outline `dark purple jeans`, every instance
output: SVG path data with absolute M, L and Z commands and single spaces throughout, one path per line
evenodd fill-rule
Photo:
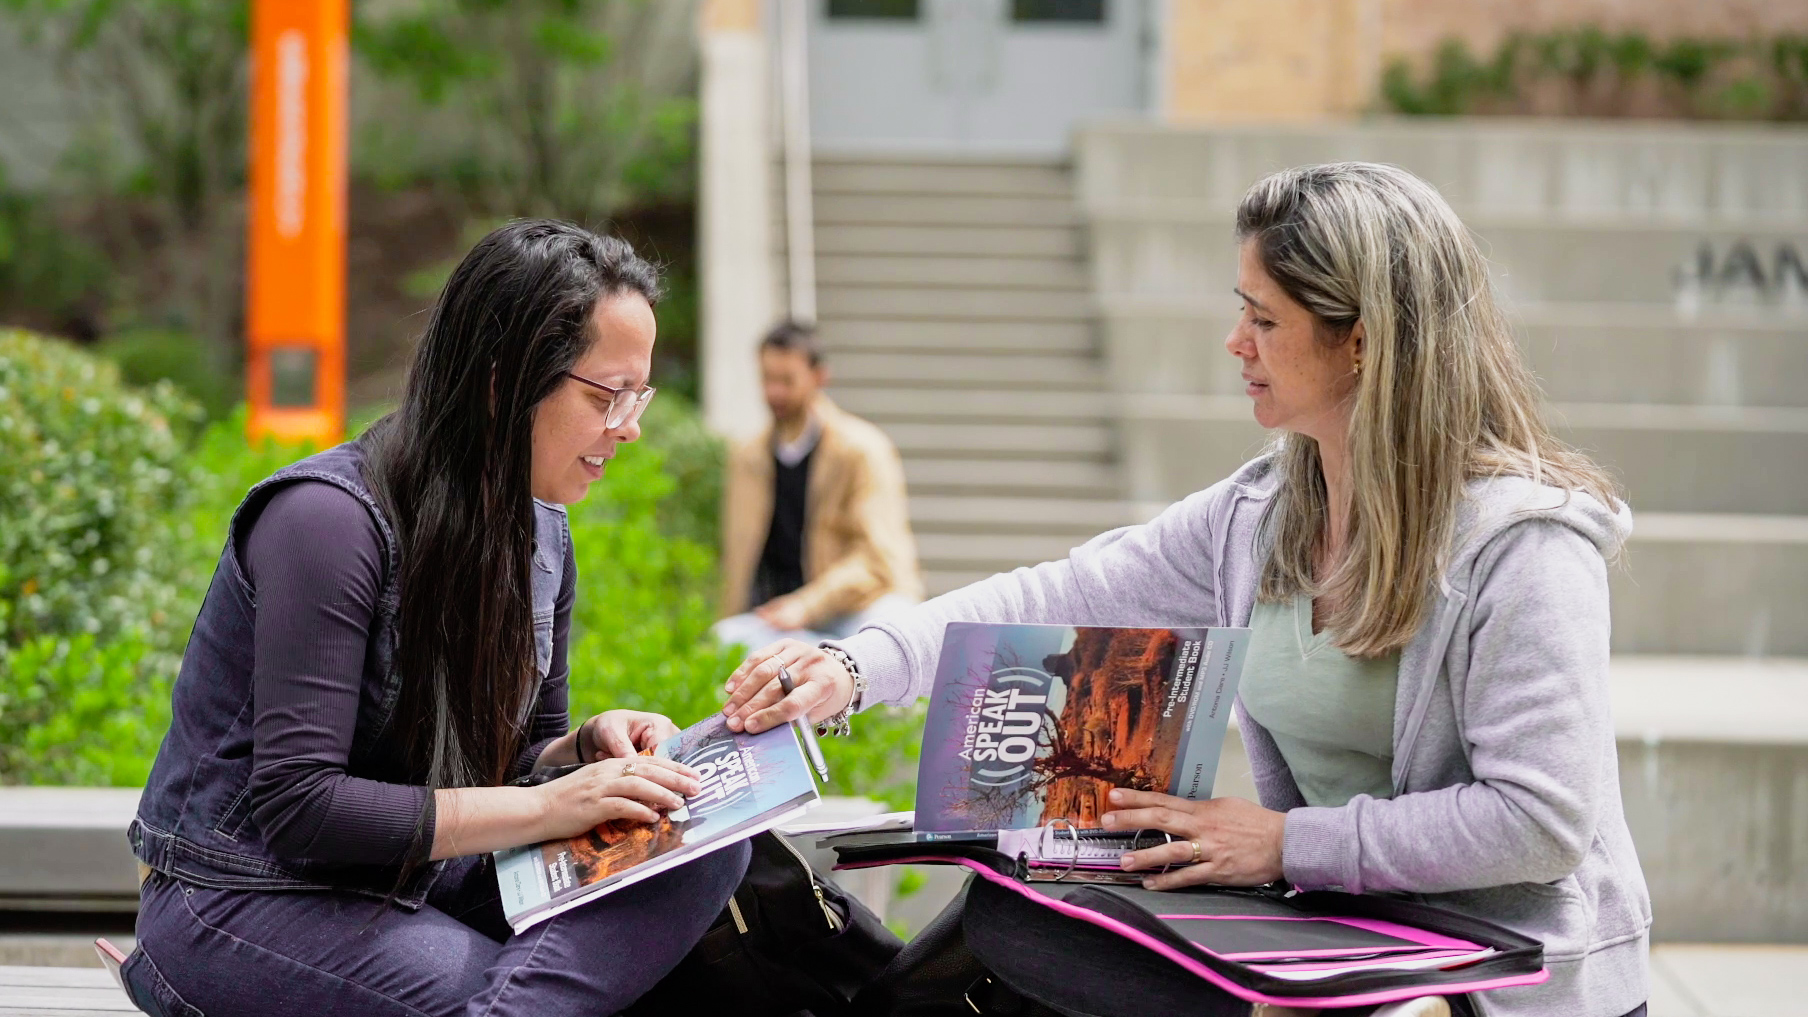
M 389 908 L 373 926 L 369 921 L 380 901 L 344 892 L 212 890 L 154 872 L 142 887 L 136 949 L 124 970 L 136 1004 L 155 1017 L 321 1017 L 338 1014 L 378 1017 L 604 1017 L 630 1005 L 685 957 L 720 912 L 745 873 L 749 854 L 744 841 L 540 923 L 513 937 L 502 915 L 493 866 L 485 855 L 449 861 L 419 912 Z

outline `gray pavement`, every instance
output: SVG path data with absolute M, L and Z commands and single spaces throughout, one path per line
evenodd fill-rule
M 1808 946 L 1697 944 L 1663 944 L 1652 949 L 1652 989 L 1648 1017 L 1803 1017 L 1808 1014 L 1808 993 L 1804 992 L 1803 979 L 1808 976 Z
M 1649 1017 L 1808 1017 L 1808 999 L 1800 984 L 1808 966 L 1808 946 L 1734 946 L 1714 944 L 1665 944 L 1653 949 Z M 129 1009 L 99 966 L 88 940 L 71 936 L 50 959 L 32 959 L 33 967 L 18 966 L 10 955 L 9 937 L 0 936 L 0 1017 L 26 1013 L 55 1012 L 61 1017 L 76 1017 L 83 1012 L 110 1013 Z M 128 943 L 113 940 L 124 949 Z

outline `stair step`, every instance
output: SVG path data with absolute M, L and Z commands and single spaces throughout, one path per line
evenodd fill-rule
M 1548 408 L 1554 422 L 1570 427 L 1641 431 L 1696 431 L 1759 434 L 1780 433 L 1808 437 L 1808 407 L 1683 406 L 1636 403 L 1557 403 Z
M 1802 319 L 1808 284 L 1788 262 L 1788 250 L 1800 261 L 1801 222 L 1699 225 L 1657 221 L 1610 223 L 1526 220 L 1518 221 L 1465 219 L 1486 252 L 1497 292 L 1510 302 L 1605 301 L 1676 307 L 1686 291 L 1703 307 L 1780 302 L 1779 314 Z M 1211 219 L 1187 220 L 1180 209 L 1151 210 L 1147 219 L 1092 218 L 1086 234 L 1101 295 L 1185 296 L 1230 289 L 1237 277 L 1237 249 L 1232 236 L 1233 201 Z M 1744 282 L 1726 289 L 1716 284 L 1679 292 L 1680 280 L 1693 277 L 1702 249 L 1708 249 L 1713 272 L 1724 278 L 1733 250 L 1753 252 L 1763 277 L 1764 294 Z
M 958 351 L 893 352 L 878 353 L 849 351 L 834 354 L 834 384 L 848 388 L 911 387 L 1078 389 L 1100 389 L 1104 385 L 1102 365 L 1096 357 L 1069 355 L 1021 355 L 968 354 Z
M 997 574 L 997 570 L 977 570 L 954 568 L 943 568 L 937 569 L 923 568 L 922 573 L 926 590 L 929 596 L 934 597 L 959 589 Z
M 1808 514 L 1808 490 L 1800 480 L 1808 474 L 1808 409 L 1695 407 L 1568 403 L 1548 408 L 1558 437 L 1590 453 L 1623 483 L 1635 512 L 1738 512 L 1781 515 Z M 1126 401 L 1120 426 L 1129 484 L 1126 496 L 1141 500 L 1175 499 L 1210 485 L 1237 469 L 1248 453 L 1261 447 L 1263 432 L 1251 419 L 1248 401 L 1240 397 L 1149 395 Z
M 932 387 L 919 388 L 837 387 L 831 392 L 838 405 L 882 424 L 893 420 L 996 422 L 1045 421 L 1109 424 L 1119 397 L 1094 390 L 998 390 Z
M 1120 492 L 1122 478 L 1114 466 L 1099 461 L 1028 459 L 973 458 L 952 459 L 905 455 L 904 467 L 908 488 L 912 495 L 983 496 L 1047 494 L 1115 498 Z
M 1615 654 L 1611 661 L 1614 721 L 1617 737 L 1626 741 L 1676 741 L 1729 743 L 1808 744 L 1808 658 L 1770 658 Z M 1713 696 L 1700 695 L 1703 688 L 1716 690 Z
M 1002 453 L 1020 459 L 1079 460 L 1106 461 L 1114 445 L 1110 431 L 1105 425 L 1053 424 L 964 424 L 899 422 L 887 424 L 883 428 L 904 456 L 927 454 L 942 457 L 996 458 Z
M 824 288 L 845 285 L 931 286 L 938 287 L 1014 287 L 1085 292 L 1090 286 L 1083 265 L 1078 259 L 1062 257 L 996 257 L 842 254 L 817 259 L 817 283 Z
M 847 254 L 1078 258 L 1083 253 L 1079 231 L 1069 226 L 1039 226 L 917 225 L 838 225 L 819 222 L 815 230 L 815 243 L 819 258 Z
M 1028 532 L 1075 534 L 1083 541 L 1108 530 L 1142 521 L 1134 507 L 1120 500 L 1043 497 L 1005 497 L 912 495 L 909 500 L 911 523 L 920 535 L 925 532 L 957 532 L 957 527 L 973 532 Z
M 1071 198 L 1064 195 L 1035 195 L 1019 196 L 943 194 L 873 194 L 817 193 L 812 206 L 818 226 L 869 225 L 919 225 L 1031 227 L 1076 227 L 1079 223 L 1078 213 Z
M 1059 198 L 1072 203 L 1072 178 L 1067 166 L 1057 163 L 972 163 L 881 159 L 869 161 L 820 157 L 814 160 L 812 185 L 817 195 L 864 193 L 991 195 L 1015 197 L 1031 196 Z
M 1791 407 L 1808 406 L 1808 357 L 1803 354 L 1808 321 L 1745 313 L 1703 313 L 1691 320 L 1667 306 L 1590 303 L 1519 303 L 1509 309 L 1528 361 L 1548 398 L 1558 402 L 1633 403 Z M 1125 391 L 1241 395 L 1240 364 L 1224 350 L 1222 341 L 1237 320 L 1235 297 L 1183 302 L 1114 299 L 1105 303 L 1104 324 Z
M 1093 309 L 1090 294 L 1083 292 L 1050 291 L 992 288 L 835 286 L 822 288 L 817 298 L 823 316 L 975 321 L 982 320 L 1079 322 L 1089 319 Z
M 1623 566 L 1610 571 L 1613 646 L 1616 653 L 1808 657 L 1808 630 L 1796 622 L 1808 614 L 1808 519 L 1768 520 L 1739 517 L 1670 516 L 1646 512 L 1637 525 Z M 1063 558 L 1087 538 L 1061 533 L 957 533 L 930 531 L 917 534 L 918 551 L 932 593 L 940 593 L 989 574 Z
M 1085 538 L 1058 534 L 959 534 L 930 532 L 917 534 L 918 556 L 926 570 L 958 569 L 968 571 L 1000 572 L 1023 566 L 1066 558 L 1073 548 L 1085 542 Z
M 1808 517 L 1800 516 L 1694 513 L 1668 513 L 1648 512 L 1635 516 L 1634 540 L 1641 542 L 1689 543 L 1697 542 L 1763 543 L 1808 545 Z
M 946 353 L 1051 354 L 1094 354 L 1098 343 L 1091 324 L 1085 321 L 906 321 L 824 315 L 818 330 L 826 347 L 833 351 L 863 349 L 923 354 Z

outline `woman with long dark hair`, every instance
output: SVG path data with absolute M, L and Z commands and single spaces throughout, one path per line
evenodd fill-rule
M 504 225 L 477 244 L 450 277 L 414 356 L 402 406 L 357 440 L 300 461 L 253 487 L 235 515 L 173 692 L 173 719 L 128 835 L 143 875 L 137 946 L 124 973 L 139 1006 L 163 1014 L 485 1014 L 616 1013 L 682 959 L 727 901 L 747 865 L 742 844 L 513 934 L 503 920 L 491 851 L 579 833 L 609 819 L 651 823 L 697 790 L 696 774 L 680 764 L 636 755 L 676 730 L 667 717 L 628 710 L 597 714 L 569 733 L 566 648 L 577 577 L 564 506 L 581 499 L 622 443 L 634 441 L 648 400 L 658 274 L 625 243 L 561 223 L 533 219 Z M 505 786 L 535 768 L 590 763 L 536 787 Z

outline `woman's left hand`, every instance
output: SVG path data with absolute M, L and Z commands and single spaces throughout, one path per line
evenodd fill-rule
M 680 730 L 670 719 L 660 714 L 618 708 L 595 715 L 586 720 L 579 732 L 578 746 L 588 748 L 590 763 L 600 759 L 633 756 L 653 748 Z
M 1282 852 L 1285 829 L 1285 813 L 1269 810 L 1245 799 L 1225 798 L 1195 801 L 1159 793 L 1120 788 L 1111 790 L 1109 800 L 1114 809 L 1100 818 L 1103 828 L 1122 831 L 1161 830 L 1175 837 L 1174 842 L 1124 855 L 1120 866 L 1128 871 L 1169 869 L 1146 876 L 1142 884 L 1148 889 L 1165 890 L 1200 884 L 1243 886 L 1261 885 L 1283 877 Z

